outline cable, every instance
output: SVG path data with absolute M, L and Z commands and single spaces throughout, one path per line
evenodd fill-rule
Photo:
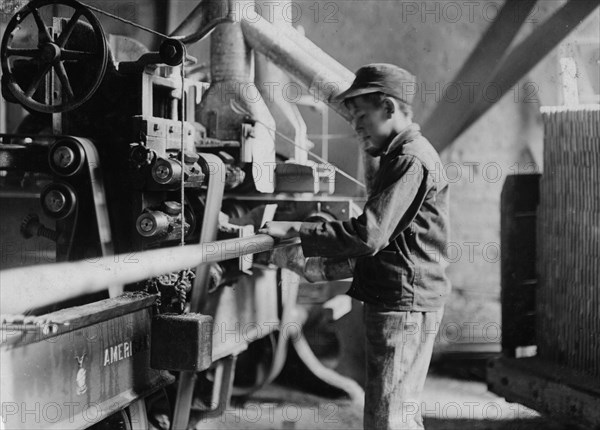
M 230 106 L 234 112 L 246 116 L 250 120 L 259 123 L 269 130 L 273 132 L 284 140 L 285 142 L 290 144 L 297 148 L 299 148 L 318 160 L 323 163 L 333 166 L 335 171 L 358 185 L 366 189 L 366 185 L 344 171 L 329 162 L 311 151 L 295 143 L 292 139 L 261 121 L 253 117 L 249 112 L 239 105 L 233 98 L 230 102 Z
M 149 28 L 141 25 L 134 22 L 120 17 L 85 3 L 79 2 L 84 6 L 94 11 L 122 22 L 130 25 L 158 36 L 160 37 L 169 39 L 169 36 Z
M 129 20 L 120 17 L 88 4 L 80 2 L 81 4 L 94 11 L 114 19 L 163 38 L 179 40 L 185 43 L 195 42 L 202 39 L 204 37 L 218 25 L 222 23 L 235 21 L 231 17 L 231 12 L 225 17 L 219 17 L 215 18 L 208 23 L 206 25 L 200 33 L 193 34 L 193 39 L 188 36 L 170 36 Z
M 181 207 L 181 238 L 180 245 L 185 246 L 185 189 L 184 191 L 185 183 L 185 174 L 184 167 L 185 169 L 184 158 L 184 130 L 186 109 L 185 108 L 185 70 L 183 62 L 180 67 L 181 75 L 181 100 L 179 108 L 179 114 L 181 127 L 180 134 L 180 152 L 182 172 L 181 177 L 181 187 L 180 191 Z M 185 44 L 181 43 L 183 50 L 183 58 L 187 58 L 187 52 Z
M 338 173 L 360 186 L 366 189 L 366 185 L 358 180 L 352 176 L 316 154 L 309 150 L 297 144 L 290 138 L 286 136 L 282 133 L 276 130 L 272 129 L 273 133 L 274 132 L 288 143 L 294 145 L 294 146 L 303 150 L 315 158 L 319 161 L 328 165 L 333 166 L 334 170 Z M 258 120 L 256 121 L 268 128 L 269 126 Z

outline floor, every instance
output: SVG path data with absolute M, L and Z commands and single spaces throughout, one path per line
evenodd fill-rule
M 424 402 L 422 408 L 427 430 L 565 430 L 566 428 L 553 421 L 540 417 L 538 413 L 521 405 L 509 403 L 488 391 L 484 382 L 470 371 L 454 367 L 451 371 L 445 366 L 436 366 L 431 369 L 424 391 Z M 245 400 L 234 399 L 231 406 L 222 417 L 210 419 L 197 418 L 195 429 L 199 430 L 208 429 L 319 429 L 362 429 L 362 409 L 343 397 L 327 397 L 279 384 L 264 387 Z

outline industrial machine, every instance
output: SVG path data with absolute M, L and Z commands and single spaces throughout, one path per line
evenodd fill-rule
M 265 22 L 254 20 L 244 35 L 233 2 L 203 1 L 171 38 L 163 34 L 157 52 L 151 52 L 134 41 L 106 35 L 96 14 L 103 12 L 73 0 L 34 0 L 15 13 L 5 28 L 1 47 L 2 95 L 9 103 L 18 103 L 29 112 L 15 134 L 0 134 L 0 184 L 4 205 L 12 206 L 7 244 L 30 240 L 45 244 L 45 264 L 23 269 L 23 253 L 7 253 L 2 272 L 1 345 L 2 405 L 0 426 L 4 429 L 61 428 L 187 428 L 192 407 L 206 417 L 225 411 L 234 385 L 236 362 L 255 341 L 273 351 L 266 361 L 246 359 L 244 370 L 255 375 L 236 375 L 254 388 L 274 379 L 284 364 L 288 337 L 279 326 L 293 322 L 299 276 L 269 266 L 268 250 L 285 245 L 255 232 L 266 220 L 345 219 L 357 213 L 352 199 L 332 196 L 336 170 L 329 165 L 288 160 L 276 155 L 275 124 L 261 95 L 249 101 L 238 90 L 253 81 L 252 52 L 245 41 L 254 38 L 266 49 L 281 49 L 308 88 L 319 84 L 314 75 L 349 84 L 353 75 L 289 28 L 287 36 Z M 211 31 L 211 79 L 186 74 L 197 60 L 187 54 L 187 45 L 205 37 Z M 327 103 L 342 86 L 313 88 L 314 94 Z

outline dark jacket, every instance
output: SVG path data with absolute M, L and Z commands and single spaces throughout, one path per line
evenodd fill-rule
M 356 258 L 353 282 L 348 294 L 359 300 L 391 310 L 433 311 L 441 308 L 450 289 L 450 284 L 446 276 L 449 221 L 448 206 L 448 185 L 443 178 L 441 161 L 435 149 L 421 134 L 418 125 L 413 124 L 394 138 L 381 158 L 379 169 L 374 178 L 373 187 L 363 212 L 359 217 L 344 221 L 316 223 L 303 223 L 300 234 L 303 251 L 306 257 L 318 256 L 331 258 L 332 262 Z

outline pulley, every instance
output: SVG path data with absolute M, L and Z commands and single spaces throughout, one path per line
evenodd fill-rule
M 52 145 L 49 151 L 48 159 L 50 168 L 56 175 L 66 177 L 71 176 L 81 171 L 85 162 L 85 152 L 82 146 L 77 140 L 69 138 L 61 138 Z
M 3 74 L 2 81 L 3 90 L 28 109 L 44 113 L 60 113 L 70 111 L 82 105 L 94 95 L 103 79 L 108 61 L 108 50 L 105 36 L 99 21 L 89 9 L 75 0 L 34 0 L 26 5 L 16 13 L 8 23 L 0 47 L 0 60 Z M 74 11 L 70 18 L 61 20 L 60 28 L 53 28 L 44 22 L 44 11 L 50 13 L 59 6 L 66 6 Z M 27 29 L 33 26 L 37 34 L 37 42 L 34 46 L 21 42 L 32 38 L 26 37 Z
M 56 219 L 62 219 L 72 214 L 77 204 L 77 198 L 74 189 L 68 184 L 61 182 L 55 182 L 47 185 L 42 191 L 40 195 L 41 205 L 45 214 L 50 217 Z

